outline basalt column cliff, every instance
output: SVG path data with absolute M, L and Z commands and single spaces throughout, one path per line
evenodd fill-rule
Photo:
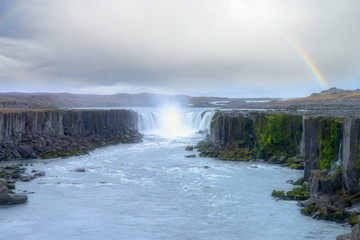
M 6 111 L 0 112 L 0 160 L 7 160 L 17 158 L 27 158 L 42 157 L 44 158 L 75 155 L 83 153 L 96 147 L 114 143 L 128 143 L 141 141 L 141 136 L 138 132 L 138 118 L 137 113 L 129 110 L 70 110 L 66 111 L 54 110 L 28 110 L 26 111 Z

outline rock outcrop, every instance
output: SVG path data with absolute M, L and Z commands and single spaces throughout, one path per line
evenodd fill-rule
M 42 157 L 46 158 L 53 157 L 74 155 L 85 152 L 99 146 L 119 142 L 128 143 L 141 141 L 141 136 L 138 132 L 137 121 L 137 113 L 129 110 L 70 110 L 66 111 L 56 110 L 35 110 L 31 111 L 0 112 L 0 160 L 5 160 L 17 158 L 27 158 Z
M 243 160 L 258 159 L 285 164 L 289 158 L 292 158 L 290 163 L 294 164 L 298 163 L 297 155 L 300 156 L 300 145 L 302 133 L 302 116 L 297 114 L 281 113 L 276 114 L 272 113 L 258 112 L 224 112 L 218 113 L 213 117 L 211 137 L 212 141 L 206 146 L 200 147 L 203 156 L 217 157 L 226 160 Z
M 360 162 L 360 119 L 346 118 L 344 123 L 343 146 L 343 160 L 342 164 L 343 172 L 343 180 L 344 186 L 349 192 L 354 193 L 359 191 Z
M 309 116 L 304 119 L 303 124 L 304 129 L 302 143 L 302 155 L 304 159 L 305 165 L 304 179 L 308 182 L 312 170 L 321 170 L 325 169 L 330 171 L 335 163 L 339 160 L 340 144 L 343 138 L 342 133 L 343 123 L 343 119 L 340 119 L 332 117 L 313 117 Z
M 325 170 L 327 175 L 330 172 L 336 172 L 341 173 L 341 187 L 352 193 L 359 191 L 360 163 L 360 118 L 321 116 L 310 115 L 304 116 L 296 112 L 291 113 L 285 112 L 249 112 L 233 111 L 231 112 L 218 112 L 213 119 L 211 133 L 211 142 L 199 147 L 203 156 L 217 157 L 226 160 L 238 160 L 261 159 L 272 162 L 284 164 L 290 160 L 296 164 L 302 161 L 305 169 L 304 174 L 305 181 L 309 182 L 312 171 L 317 170 Z

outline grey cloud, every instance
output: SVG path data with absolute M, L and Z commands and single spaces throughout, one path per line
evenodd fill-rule
M 56 79 L 61 90 L 102 86 L 113 86 L 120 85 L 174 92 L 198 94 L 216 93 L 220 87 L 225 94 L 227 89 L 233 94 L 251 92 L 255 94 L 275 91 L 290 92 L 292 88 L 302 92 L 319 91 L 321 87 L 297 53 L 281 35 L 280 30 L 292 37 L 308 54 L 332 86 L 351 87 L 355 80 L 351 78 L 359 71 L 360 31 L 358 27 L 360 20 L 360 2 L 355 0 L 344 1 L 326 0 L 313 1 L 279 0 L 270 1 L 262 0 L 247 0 L 239 1 L 229 0 L 169 1 L 155 0 L 102 0 L 57 0 L 49 1 L 37 0 L 17 22 L 22 22 L 21 28 L 26 30 L 25 39 L 0 40 L 0 65 L 2 80 L 14 78 L 20 84 L 22 75 L 45 84 L 51 90 Z

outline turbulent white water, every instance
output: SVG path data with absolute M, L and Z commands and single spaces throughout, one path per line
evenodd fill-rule
M 318 221 L 300 214 L 295 201 L 278 201 L 270 195 L 273 189 L 290 190 L 293 186 L 285 182 L 289 179 L 296 180 L 302 176 L 304 172 L 264 163 L 225 162 L 209 158 L 184 158 L 185 155 L 197 153 L 185 151 L 185 147 L 194 144 L 204 138 L 204 134 L 195 133 L 209 127 L 210 112 L 202 114 L 203 110 L 175 110 L 174 116 L 160 115 L 169 110 L 135 109 L 141 113 L 139 123 L 144 135 L 144 142 L 137 144 L 124 144 L 98 149 L 87 155 L 65 159 L 41 160 L 31 160 L 32 166 L 27 170 L 45 170 L 46 176 L 27 183 L 17 183 L 17 191 L 27 190 L 34 193 L 29 195 L 29 203 L 21 205 L 0 207 L 0 219 L 1 239 L 114 239 L 226 239 L 271 240 L 335 239 L 337 235 L 351 231 L 349 226 L 323 221 Z M 166 117 L 172 118 L 177 115 L 181 117 L 184 124 L 180 128 L 190 132 L 181 136 L 167 132 L 180 122 L 163 125 Z M 87 172 L 81 173 L 72 171 L 79 167 L 84 167 Z
M 194 133 L 194 131 L 198 131 L 209 132 L 211 121 L 215 113 L 215 110 L 203 110 L 205 111 L 179 109 L 172 106 L 162 108 L 158 109 L 143 109 L 139 111 L 139 130 L 143 132 L 152 132 L 162 136 L 171 137 L 187 136 Z

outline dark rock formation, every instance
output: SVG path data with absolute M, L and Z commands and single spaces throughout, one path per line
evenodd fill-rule
M 73 110 L 69 111 L 51 110 L 38 110 L 34 111 L 0 112 L 0 160 L 19 158 L 26 158 L 43 157 L 45 158 L 80 154 L 99 146 L 114 143 L 128 143 L 141 141 L 141 136 L 138 132 L 137 123 L 137 113 L 129 110 Z
M 355 225 L 352 230 L 351 236 L 351 240 L 359 240 L 360 238 L 360 223 L 359 223 Z
M 15 181 L 23 181 L 27 182 L 39 177 L 43 177 L 47 174 L 43 171 L 33 170 L 34 175 L 26 173 L 26 169 L 23 164 L 18 164 L 16 165 L 11 165 L 0 167 L 0 205 L 9 205 L 25 203 L 28 199 L 27 195 L 23 194 L 16 194 L 10 190 L 15 190 Z
M 302 142 L 302 155 L 304 159 L 305 165 L 304 179 L 308 181 L 312 170 L 322 169 L 330 170 L 335 162 L 339 159 L 339 151 L 340 143 L 342 138 L 342 130 L 343 120 L 332 117 L 313 117 L 309 116 L 304 119 L 303 124 L 304 132 Z
M 73 170 L 75 171 L 73 172 L 86 172 L 85 168 L 77 168 Z
M 356 224 L 352 229 L 352 232 L 351 233 L 338 236 L 336 240 L 359 240 L 360 238 L 360 223 Z
M 296 155 L 299 155 L 302 129 L 302 116 L 296 114 L 292 115 L 288 113 L 278 113 L 278 114 L 262 112 L 234 112 L 223 112 L 215 114 L 211 127 L 211 136 L 212 142 L 205 147 L 197 146 L 204 156 L 217 157 L 226 160 L 239 160 L 262 159 L 268 160 L 272 162 L 286 164 L 289 158 L 293 158 L 289 166 L 293 164 L 301 164 L 303 168 L 302 160 L 295 159 Z M 300 166 L 292 166 L 299 169 Z
M 4 194 L 0 194 L 0 205 L 11 205 L 25 203 L 28 199 L 27 195 L 23 194 L 16 194 L 2 193 Z
M 291 113 L 285 112 L 249 112 L 234 111 L 230 112 L 219 112 L 215 114 L 211 126 L 211 142 L 198 145 L 197 148 L 202 152 L 201 156 L 217 157 L 221 159 L 230 160 L 239 160 L 264 159 L 272 163 L 277 163 L 297 169 L 301 169 L 305 164 L 304 178 L 307 183 L 310 179 L 310 175 L 313 170 L 325 170 L 327 174 L 332 171 L 338 172 L 342 171 L 340 183 L 336 182 L 334 187 L 343 187 L 350 192 L 357 192 L 359 187 L 360 167 L 360 160 L 358 160 L 360 153 L 360 118 L 341 118 L 329 116 L 319 116 L 313 115 L 303 116 L 296 112 Z
M 343 182 L 345 187 L 349 192 L 354 193 L 359 191 L 360 162 L 360 119 L 347 118 L 344 123 L 343 146 L 343 161 L 342 165 L 343 169 Z
M 9 184 L 7 180 L 4 178 L 0 180 L 0 205 L 11 205 L 24 203 L 26 202 L 28 198 L 27 195 L 23 194 L 15 194 L 11 191 L 8 188 L 15 189 L 15 185 L 13 184 Z M 10 178 L 12 177 L 11 175 L 9 176 L 3 174 L 3 170 L 2 173 L 3 177 Z

